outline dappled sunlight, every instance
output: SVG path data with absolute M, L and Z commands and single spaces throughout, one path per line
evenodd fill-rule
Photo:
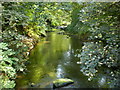
M 115 1 L 115 2 L 99 2 L 95 2 L 96 0 L 91 1 L 93 2 L 51 2 L 53 3 L 48 2 L 1 2 L 0 5 L 2 14 L 0 14 L 1 18 L 0 47 L 0 89 L 9 88 L 13 88 L 17 89 L 24 88 L 49 88 L 53 89 L 58 88 L 55 84 L 54 81 L 58 80 L 57 85 L 62 84 L 67 81 L 71 80 L 73 85 L 65 86 L 65 88 L 120 88 L 120 78 L 119 80 L 120 72 L 120 25 L 120 2 Z M 60 85 L 62 89 L 64 85 Z

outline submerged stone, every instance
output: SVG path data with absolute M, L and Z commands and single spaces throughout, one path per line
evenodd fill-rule
M 62 87 L 67 86 L 74 83 L 74 81 L 70 79 L 62 78 L 60 79 L 56 79 L 58 80 L 53 81 L 53 89 Z

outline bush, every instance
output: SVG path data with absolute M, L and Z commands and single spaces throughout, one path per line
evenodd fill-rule
M 120 55 L 119 57 L 120 51 L 120 30 L 119 26 L 120 14 L 119 15 L 120 9 L 119 11 L 120 6 L 120 2 L 115 2 L 105 3 L 107 2 L 101 3 L 96 3 L 92 2 L 94 3 L 79 3 L 77 7 L 79 7 L 78 11 L 76 12 L 77 16 L 78 14 L 77 19 L 80 19 L 74 24 L 81 29 L 76 29 L 78 34 L 80 32 L 84 31 L 82 30 L 88 30 L 91 34 L 89 35 L 88 42 L 85 42 L 81 52 L 80 58 L 81 70 L 85 75 L 89 77 L 89 80 L 93 80 L 92 79 L 96 74 L 98 71 L 100 67 L 107 67 L 111 69 L 112 70 L 108 73 L 107 73 L 109 77 L 108 78 L 108 84 L 110 84 L 110 87 L 120 87 L 120 80 L 118 77 L 120 74 Z M 114 82 L 114 86 L 113 84 Z M 74 18 L 73 19 L 74 21 Z M 74 28 L 73 29 L 74 31 Z

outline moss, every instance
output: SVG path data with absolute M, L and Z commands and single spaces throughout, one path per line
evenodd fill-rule
M 53 88 L 57 88 L 69 85 L 70 84 L 74 83 L 74 81 L 70 79 L 66 79 L 62 78 L 64 79 L 58 79 L 54 81 L 53 82 Z

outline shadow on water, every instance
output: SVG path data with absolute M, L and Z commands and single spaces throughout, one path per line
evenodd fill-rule
M 48 33 L 48 36 L 39 42 L 36 46 L 31 52 L 29 59 L 30 63 L 27 67 L 28 72 L 25 74 L 19 74 L 20 77 L 17 79 L 16 80 L 16 84 L 17 82 L 16 88 L 30 87 L 33 86 L 43 88 L 51 88 L 52 86 L 51 84 L 53 80 L 57 79 L 58 78 L 69 78 L 75 81 L 74 86 L 76 88 L 81 87 L 79 88 L 94 87 L 98 87 L 98 84 L 95 82 L 99 82 L 97 80 L 91 81 L 91 82 L 86 79 L 88 78 L 81 73 L 83 72 L 80 72 L 80 65 L 79 65 L 75 62 L 79 61 L 79 58 L 75 57 L 75 54 L 80 52 L 81 48 L 83 43 L 77 38 L 72 38 L 74 37 L 69 38 L 65 35 L 58 34 L 55 32 L 50 32 L 52 33 Z M 104 81 L 103 79 L 101 82 Z

